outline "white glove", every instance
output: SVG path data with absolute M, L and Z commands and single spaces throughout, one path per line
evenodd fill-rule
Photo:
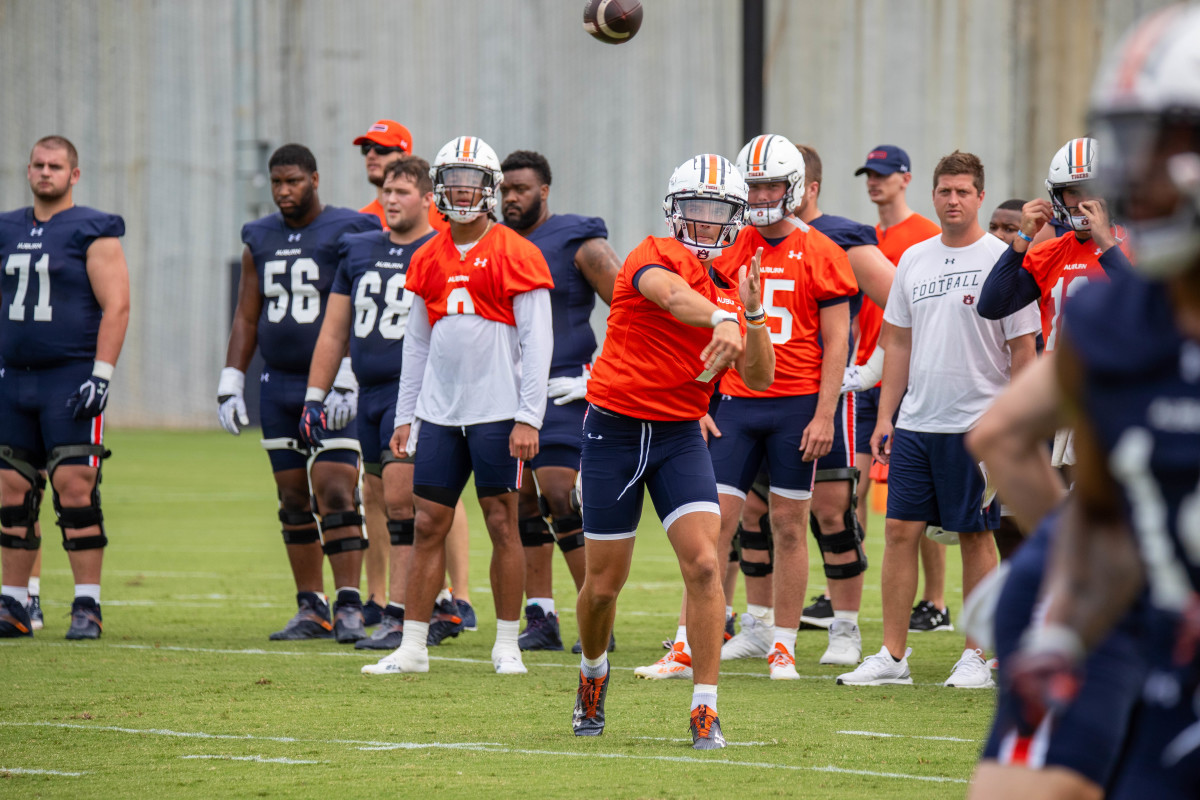
M 357 415 L 358 384 L 351 366 L 351 359 L 345 356 L 342 360 L 331 390 L 324 400 L 329 430 L 339 430 L 345 428 Z
M 224 367 L 221 373 L 218 388 L 218 415 L 221 426 L 232 435 L 240 435 L 241 428 L 250 424 L 244 400 L 244 390 L 245 376 L 243 372 L 233 367 Z
M 583 374 L 579 376 L 568 376 L 552 378 L 548 381 L 548 398 L 554 398 L 554 405 L 561 406 L 586 398 L 588 380 L 590 379 L 590 369 L 585 365 Z
M 882 376 L 882 370 L 884 355 L 884 350 L 877 346 L 864 365 L 852 365 L 846 368 L 841 389 L 841 393 L 864 391 L 873 387 L 878 384 Z

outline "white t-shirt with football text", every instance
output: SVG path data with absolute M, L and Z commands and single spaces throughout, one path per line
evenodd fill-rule
M 970 430 L 1010 381 L 1010 355 L 1006 341 L 1040 330 L 1040 317 L 1036 301 L 998 321 L 987 320 L 977 313 L 978 298 L 986 278 L 1007 245 L 989 233 L 969 246 L 954 248 L 945 246 L 940 235 L 911 246 L 900 259 L 883 318 L 894 326 L 912 329 L 912 346 L 907 391 L 901 403 L 896 427 L 908 430 L 933 433 L 962 433 Z

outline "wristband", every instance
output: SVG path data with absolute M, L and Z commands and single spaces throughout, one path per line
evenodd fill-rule
M 753 312 L 748 309 L 744 310 L 743 315 L 747 323 L 756 323 L 760 324 L 766 319 L 766 310 L 761 306 Z
M 731 312 L 718 309 L 712 313 L 710 320 L 710 327 L 716 328 L 718 324 L 727 321 L 737 323 L 737 315 Z
M 1018 230 L 1015 235 L 1019 238 L 1029 243 L 1033 243 L 1033 238 L 1024 233 L 1025 232 L 1019 229 Z
M 1086 652 L 1081 638 L 1077 632 L 1065 625 L 1052 623 L 1030 629 L 1022 638 L 1022 649 L 1032 653 L 1049 653 L 1062 654 L 1074 662 L 1081 661 Z
M 92 375 L 107 381 L 111 381 L 114 369 L 114 365 L 110 363 L 95 359 L 94 363 Z
M 327 395 L 327 391 L 318 387 L 310 386 L 306 389 L 305 402 L 323 402 Z

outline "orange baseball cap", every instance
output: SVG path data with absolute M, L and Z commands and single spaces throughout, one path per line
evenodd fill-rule
M 407 154 L 412 154 L 412 136 L 408 129 L 396 121 L 385 119 L 380 119 L 369 127 L 366 133 L 358 137 L 353 141 L 353 145 L 361 145 L 369 141 L 387 147 L 397 147 Z

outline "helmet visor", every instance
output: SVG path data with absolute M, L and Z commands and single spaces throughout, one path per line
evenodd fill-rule
M 727 224 L 733 220 L 738 207 L 733 203 L 719 199 L 691 197 L 678 199 L 677 204 L 679 214 L 681 218 L 689 222 L 709 224 L 720 226 Z

